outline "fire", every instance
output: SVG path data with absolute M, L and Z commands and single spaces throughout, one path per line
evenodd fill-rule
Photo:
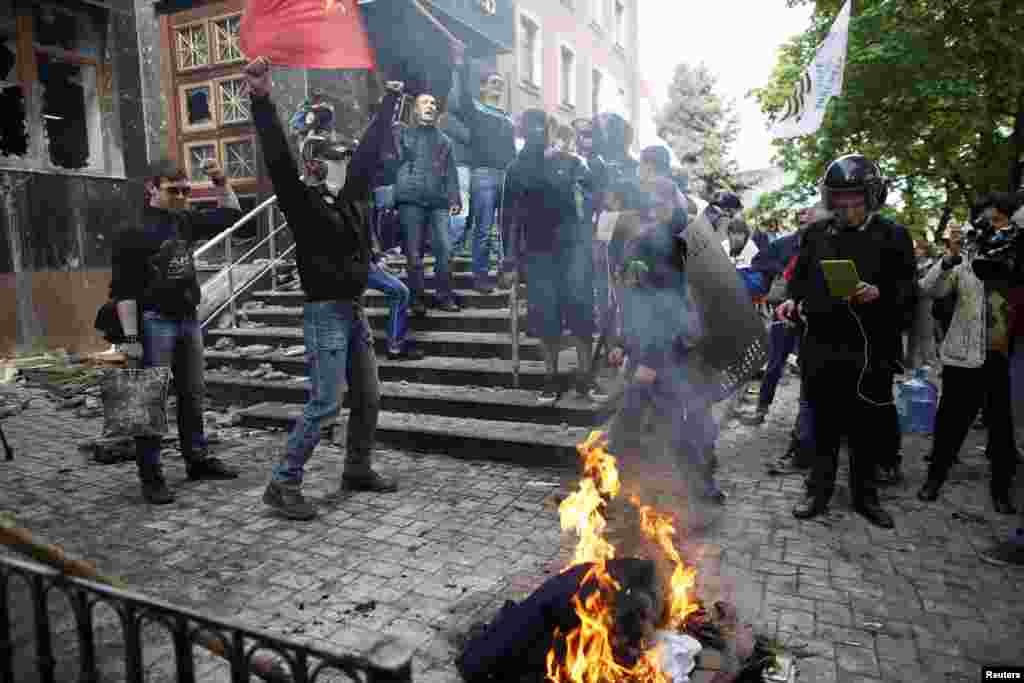
M 338 1 L 340 0 L 323 0 L 324 3 L 323 8 L 325 14 L 329 13 L 337 7 L 342 13 L 346 13 L 347 9 L 344 4 L 344 0 Z
M 607 570 L 606 561 L 615 558 L 616 549 L 604 536 L 607 524 L 604 514 L 608 500 L 616 498 L 621 490 L 616 458 L 607 452 L 607 436 L 596 430 L 577 448 L 583 460 L 584 475 L 577 489 L 560 504 L 559 511 L 562 530 L 575 532 L 578 539 L 573 559 L 566 569 L 585 563 L 594 563 L 582 583 L 596 583 L 598 588 L 584 599 L 574 596 L 574 606 L 581 625 L 567 634 L 555 633 L 555 641 L 564 644 L 565 654 L 560 661 L 557 644 L 547 655 L 547 679 L 553 683 L 670 683 L 670 678 L 659 669 L 660 653 L 657 645 L 649 647 L 631 667 L 616 660 L 613 650 L 614 614 L 612 601 L 620 586 Z M 674 567 L 665 609 L 658 628 L 679 629 L 687 617 L 699 608 L 690 595 L 696 576 L 696 570 L 685 565 L 674 544 L 675 527 L 671 516 L 662 514 L 633 497 L 630 501 L 639 509 L 643 534 L 657 546 Z

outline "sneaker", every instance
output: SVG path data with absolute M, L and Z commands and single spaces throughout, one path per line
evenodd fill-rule
M 462 310 L 460 306 L 453 301 L 447 301 L 438 303 L 437 308 L 443 312 L 454 313 L 460 312 Z
M 1015 535 L 1009 540 L 998 544 L 992 548 L 979 554 L 980 559 L 985 562 L 996 566 L 1024 568 L 1024 529 L 1017 529 Z
M 543 389 L 538 396 L 538 403 L 543 404 L 553 404 L 559 400 L 561 393 L 557 378 L 548 378 Z
M 398 483 L 394 478 L 385 476 L 373 470 L 367 472 L 358 474 L 350 473 L 342 475 L 341 486 L 342 490 L 379 493 L 391 493 L 398 490 Z
M 288 519 L 306 521 L 316 517 L 317 513 L 314 507 L 303 498 L 301 491 L 301 484 L 294 482 L 281 482 L 271 481 L 268 485 L 263 496 L 263 502 Z
M 756 411 L 752 416 L 744 416 L 740 417 L 740 422 L 748 426 L 758 426 L 765 423 L 769 408 L 765 406 L 759 406 Z
M 415 318 L 423 318 L 427 316 L 427 307 L 422 301 L 418 301 L 410 306 L 410 317 Z
M 425 358 L 425 353 L 419 349 L 408 345 L 402 349 L 389 349 L 386 354 L 388 359 L 394 361 L 417 361 Z
M 587 399 L 596 402 L 602 402 L 607 401 L 608 395 L 596 382 L 585 379 L 578 379 L 575 386 L 575 391 L 580 398 Z

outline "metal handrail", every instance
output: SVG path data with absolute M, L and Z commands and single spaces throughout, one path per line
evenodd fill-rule
M 210 279 L 205 282 L 203 286 L 207 287 L 227 276 L 231 267 L 239 265 L 255 253 L 261 247 L 266 243 L 274 238 L 277 234 L 289 226 L 286 221 L 279 226 L 271 229 L 270 233 L 255 245 L 245 254 L 239 257 L 227 267 L 223 269 Z
M 272 260 L 246 282 L 241 288 L 236 291 L 233 290 L 233 282 L 229 287 L 229 299 L 222 304 L 209 315 L 205 319 L 200 325 L 201 329 L 205 329 L 214 319 L 230 306 L 232 310 L 232 328 L 237 327 L 236 302 L 238 298 L 252 288 L 257 281 L 272 268 L 276 271 L 276 266 L 295 250 L 296 245 L 292 244 L 283 252 L 277 258 Z
M 277 200 L 276 194 L 269 198 L 250 211 L 233 225 L 216 236 L 194 252 L 194 258 L 199 259 L 214 247 L 232 235 L 239 229 L 246 225 L 268 207 L 276 204 Z

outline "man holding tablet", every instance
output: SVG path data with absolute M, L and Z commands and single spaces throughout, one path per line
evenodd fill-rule
M 860 155 L 847 155 L 831 163 L 820 186 L 823 203 L 830 216 L 808 226 L 789 288 L 790 300 L 782 305 L 787 317 L 802 316 L 808 327 L 802 353 L 808 400 L 812 409 L 816 446 L 805 499 L 794 508 L 794 516 L 803 520 L 825 513 L 835 487 L 841 436 L 848 435 L 850 447 L 850 486 L 854 509 L 878 527 L 893 528 L 893 519 L 880 505 L 874 479 L 877 455 L 893 449 L 892 439 L 899 439 L 898 425 L 894 421 L 892 381 L 901 353 L 901 323 L 906 306 L 912 305 L 916 272 L 912 242 L 907 229 L 877 214 L 885 202 L 886 185 L 876 164 Z

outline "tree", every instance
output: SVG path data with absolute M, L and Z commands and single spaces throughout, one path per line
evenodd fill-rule
M 779 160 L 786 170 L 797 172 L 797 186 L 813 185 L 830 159 L 856 150 L 878 160 L 894 183 L 894 193 L 903 200 L 898 217 L 920 230 L 940 216 L 943 223 L 955 214 L 962 218 L 980 193 L 1021 187 L 1021 159 L 1024 154 L 1024 4 L 1015 0 L 929 1 L 858 0 L 854 3 L 843 95 L 832 101 L 825 123 L 815 136 L 775 142 Z M 790 5 L 815 3 L 811 27 L 782 46 L 770 83 L 753 92 L 765 113 L 777 115 L 841 6 L 843 0 L 787 0 Z
M 738 166 L 729 154 L 739 132 L 739 124 L 733 103 L 717 93 L 717 78 L 703 63 L 694 68 L 682 62 L 676 68 L 672 83 L 669 88 L 668 102 L 657 119 L 658 133 L 672 148 L 690 179 L 692 190 L 707 200 L 719 189 L 739 190 L 744 189 L 737 179 Z

